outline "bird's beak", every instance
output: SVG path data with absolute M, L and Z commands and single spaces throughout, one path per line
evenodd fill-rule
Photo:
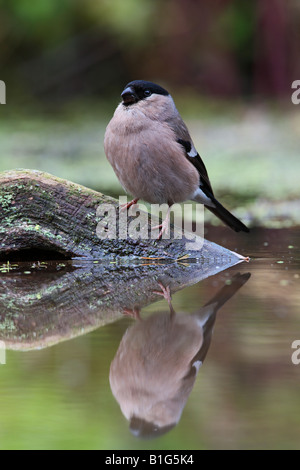
M 124 89 L 121 95 L 121 96 L 123 100 L 123 104 L 127 106 L 128 105 L 137 102 L 137 97 L 132 87 L 128 87 Z

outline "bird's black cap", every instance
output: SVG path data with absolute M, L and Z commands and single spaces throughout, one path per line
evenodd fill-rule
M 125 106 L 135 103 L 141 100 L 145 99 L 155 93 L 156 94 L 167 96 L 169 95 L 169 92 L 159 85 L 156 84 L 149 81 L 140 80 L 136 80 L 128 83 L 125 87 L 121 95 L 123 102 Z

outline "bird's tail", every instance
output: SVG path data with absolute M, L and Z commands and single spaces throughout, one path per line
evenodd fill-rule
M 212 198 L 212 200 L 215 205 L 215 207 L 208 206 L 204 206 L 208 209 L 221 220 L 232 229 L 237 232 L 243 231 L 245 232 L 249 232 L 249 229 L 237 218 L 226 209 L 214 198 Z
M 216 311 L 222 306 L 247 282 L 252 275 L 249 273 L 236 273 L 230 280 L 230 282 L 223 287 L 215 296 L 206 303 L 204 307 L 211 305 L 216 304 Z
M 247 282 L 251 275 L 250 273 L 246 273 L 242 274 L 238 273 L 231 278 L 230 282 L 223 287 L 220 291 L 201 308 L 200 312 L 193 314 L 195 316 L 200 320 L 203 330 L 203 343 L 200 349 L 191 362 L 193 363 L 198 360 L 203 362 L 210 346 L 213 329 L 218 310 Z

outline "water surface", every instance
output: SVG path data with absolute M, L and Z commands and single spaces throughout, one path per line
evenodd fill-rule
M 300 366 L 292 363 L 292 342 L 300 339 L 300 230 L 252 230 L 251 236 L 232 234 L 228 229 L 210 228 L 206 235 L 208 239 L 251 257 L 250 263 L 242 263 L 214 274 L 207 268 L 205 275 L 183 260 L 180 266 L 149 266 L 119 269 L 97 268 L 98 276 L 94 277 L 95 267 L 84 269 L 66 262 L 35 265 L 19 265 L 18 269 L 1 267 L 1 337 L 7 343 L 6 364 L 0 365 L 0 449 L 261 449 L 299 449 L 300 431 L 300 407 L 299 388 Z M 135 422 L 131 433 L 129 421 L 125 417 L 131 386 L 124 387 L 124 370 L 142 377 L 149 396 L 161 388 L 173 401 L 173 421 L 176 414 L 177 424 L 153 439 L 142 439 Z M 169 334 L 170 311 L 167 300 L 153 292 L 160 289 L 159 283 L 171 286 L 173 315 L 182 322 L 182 333 Z M 149 360 L 139 372 L 141 360 L 131 369 L 134 340 L 140 338 L 147 344 Z M 110 384 L 119 378 L 126 393 L 115 398 Z M 116 359 L 118 349 L 123 361 L 112 380 L 111 365 Z M 169 378 L 179 376 L 178 383 L 185 384 L 179 391 Z M 193 320 L 202 327 L 202 333 L 190 327 Z M 137 407 L 141 392 L 134 395 L 133 406 Z M 143 333 L 137 331 L 144 322 L 147 327 Z M 185 359 L 186 373 L 179 371 Z M 133 318 L 139 309 L 141 321 Z M 126 338 L 130 340 L 126 351 Z M 127 314 L 121 312 L 125 305 Z M 238 287 L 236 279 L 242 279 Z M 142 407 L 150 406 L 145 401 Z

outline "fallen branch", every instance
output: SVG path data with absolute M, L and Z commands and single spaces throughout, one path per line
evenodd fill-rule
M 69 259 L 79 257 L 83 257 L 87 259 L 120 259 L 145 258 L 176 259 L 184 257 L 196 259 L 208 259 L 216 261 L 223 257 L 234 262 L 242 258 L 238 255 L 223 248 L 211 242 L 198 238 L 202 247 L 198 251 L 187 249 L 186 238 L 176 239 L 181 230 L 175 228 L 171 230 L 171 238 L 167 240 L 135 239 L 129 237 L 122 239 L 99 239 L 97 235 L 97 227 L 105 222 L 97 214 L 97 209 L 104 204 L 110 204 L 117 209 L 119 205 L 115 199 L 79 185 L 42 172 L 31 170 L 17 170 L 0 173 L 0 260 L 44 259 Z M 117 229 L 123 231 L 128 228 L 120 226 L 125 223 L 117 218 Z M 145 214 L 145 223 L 151 232 L 150 216 Z

